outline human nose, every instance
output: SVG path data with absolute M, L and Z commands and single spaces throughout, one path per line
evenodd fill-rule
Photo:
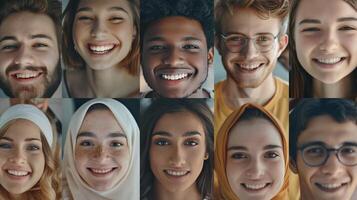
M 93 153 L 93 158 L 99 161 L 103 161 L 104 159 L 108 157 L 109 154 L 107 149 L 101 145 L 98 145 L 95 149 Z
M 94 38 L 99 38 L 103 36 L 107 32 L 107 28 L 104 22 L 102 22 L 98 19 L 95 19 L 93 25 L 92 29 L 91 30 L 91 36 Z
M 323 34 L 319 47 L 321 51 L 324 51 L 328 53 L 331 52 L 335 51 L 338 46 L 338 41 L 337 37 L 334 32 L 335 31 L 330 30 Z
M 34 60 L 33 53 L 30 48 L 25 46 L 26 45 L 21 45 L 16 53 L 16 55 L 14 59 L 14 63 L 17 65 L 24 66 L 30 66 L 34 65 Z
M 10 162 L 17 164 L 24 164 L 26 161 L 26 156 L 25 154 L 21 149 L 17 148 L 13 150 L 12 154 L 9 159 Z
M 245 56 L 245 58 L 249 60 L 249 59 L 253 59 L 254 58 L 259 54 L 259 49 L 258 51 L 257 46 L 254 39 L 248 39 L 247 37 L 246 43 L 242 50 L 242 53 L 241 54 Z
M 180 167 L 185 164 L 185 155 L 184 151 L 181 146 L 175 145 L 177 146 L 174 146 L 172 150 L 171 150 L 169 162 L 170 165 L 176 167 Z
M 184 63 L 184 59 L 183 55 L 181 51 L 176 49 L 177 48 L 173 47 L 171 49 L 170 47 L 163 58 L 163 63 L 166 64 L 173 66 L 177 66 L 180 65 Z
M 340 174 L 339 173 L 343 167 L 342 164 L 337 157 L 337 154 L 335 152 L 331 152 L 328 156 L 326 161 L 324 165 L 321 166 L 321 169 L 322 173 L 330 175 Z
M 258 158 L 253 158 L 250 162 L 249 167 L 248 165 L 248 170 L 246 172 L 247 177 L 251 179 L 258 179 L 263 175 L 264 175 L 265 166 L 263 162 Z

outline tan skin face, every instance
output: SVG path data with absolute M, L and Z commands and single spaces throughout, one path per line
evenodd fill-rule
M 171 193 L 179 192 L 196 191 L 197 193 L 196 181 L 203 168 L 204 160 L 208 158 L 206 153 L 205 134 L 202 124 L 198 117 L 189 111 L 180 112 L 165 114 L 159 119 L 154 128 L 149 155 L 150 155 L 150 166 L 155 178 L 155 184 L 159 190 L 169 191 Z
M 199 89 L 208 76 L 208 63 L 211 63 L 213 58 L 213 49 L 208 50 L 205 36 L 201 25 L 198 21 L 179 16 L 174 16 L 161 19 L 151 24 L 146 31 L 143 39 L 142 56 L 141 62 L 144 75 L 149 86 L 161 96 L 169 98 L 179 98 L 188 97 Z
M 235 81 L 240 88 L 255 88 L 261 85 L 261 84 L 268 76 L 272 76 L 272 72 L 276 64 L 277 59 L 281 53 L 285 48 L 287 44 L 287 35 L 284 35 L 274 40 L 271 50 L 265 52 L 261 52 L 257 50 L 252 40 L 249 40 L 249 44 L 238 53 L 232 53 L 225 47 L 224 40 L 221 36 L 216 36 L 216 46 L 222 58 L 222 62 L 227 72 L 227 78 Z M 229 15 L 225 16 L 222 25 L 222 33 L 226 35 L 235 34 L 240 34 L 249 38 L 258 37 L 262 34 L 267 33 L 277 37 L 280 30 L 281 23 L 280 19 L 276 18 L 261 19 L 253 9 L 240 8 L 235 10 L 233 16 Z
M 54 80 L 58 79 L 58 74 L 55 74 L 55 70 L 58 65 L 59 59 L 59 54 L 57 40 L 54 23 L 50 17 L 46 15 L 27 12 L 20 12 L 9 15 L 0 26 L 0 71 L 1 81 L 0 81 L 2 89 L 9 91 L 13 97 L 27 98 L 42 97 Z
M 271 200 L 280 190 L 284 181 L 285 166 L 284 157 L 282 146 L 282 141 L 279 133 L 275 126 L 268 120 L 256 118 L 251 120 L 239 122 L 231 129 L 228 140 L 227 149 L 227 161 L 226 172 L 228 179 L 231 188 L 239 199 L 252 200 Z
M 17 195 L 28 191 L 35 186 L 40 179 L 43 173 L 45 165 L 45 157 L 42 146 L 40 129 L 33 123 L 27 120 L 21 119 L 12 124 L 0 139 L 0 165 L 1 169 L 0 174 L 0 183 L 2 187 L 12 195 Z
M 114 187 L 123 177 L 129 166 L 129 149 L 127 139 L 125 134 L 110 110 L 94 110 L 86 115 L 78 134 L 75 146 L 75 163 L 77 171 L 83 180 L 93 189 L 99 191 L 105 191 Z
M 73 38 L 76 50 L 85 61 L 87 66 L 94 70 L 101 70 L 106 69 L 120 65 L 120 62 L 127 56 L 131 49 L 132 43 L 136 36 L 136 31 L 133 18 L 133 14 L 128 1 L 126 0 L 103 0 L 99 1 L 93 0 L 81 0 L 75 16 L 73 28 Z
M 297 57 L 303 67 L 311 76 L 320 81 L 327 84 L 332 84 L 337 82 L 351 73 L 357 66 L 357 11 L 347 3 L 341 0 L 331 0 L 327 5 L 325 0 L 302 0 L 299 5 L 296 15 L 295 32 L 294 31 Z
M 357 166 L 346 166 L 339 162 L 335 153 L 331 153 L 328 159 L 324 165 L 316 167 L 311 167 L 305 164 L 299 151 L 297 154 L 297 171 L 299 175 L 301 192 L 303 199 L 326 199 L 331 200 L 350 199 L 357 186 Z M 351 121 L 347 121 L 342 123 L 338 123 L 329 116 L 320 116 L 312 119 L 308 124 L 306 129 L 299 136 L 297 145 L 298 147 L 305 144 L 313 142 L 321 142 L 329 148 L 338 148 L 343 144 L 347 142 L 353 143 L 357 143 L 357 125 Z

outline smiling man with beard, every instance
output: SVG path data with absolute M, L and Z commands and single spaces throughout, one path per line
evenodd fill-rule
M 41 0 L 37 1 L 31 0 L 19 0 L 15 1 L 9 1 L 1 5 L 0 10 L 0 87 L 8 97 L 26 98 L 45 97 L 50 97 L 54 94 L 60 83 L 61 79 L 61 71 L 59 51 L 59 40 L 61 33 L 61 3 L 56 0 Z
M 202 84 L 206 81 L 210 64 L 213 62 L 213 31 L 214 27 L 213 18 L 213 0 L 143 0 L 141 3 L 141 35 L 142 41 L 141 48 L 142 52 L 141 61 L 142 68 L 145 79 L 148 84 L 153 90 L 143 96 L 151 98 L 159 97 L 174 98 L 209 98 L 213 97 L 210 92 L 202 88 Z

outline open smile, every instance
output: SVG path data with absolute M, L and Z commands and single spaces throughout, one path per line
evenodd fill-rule
M 261 191 L 267 188 L 272 184 L 270 183 L 259 183 L 253 184 L 245 183 L 241 183 L 241 186 L 246 190 L 252 192 L 256 192 Z
M 325 192 L 331 192 L 331 193 L 335 192 L 348 185 L 348 182 L 345 182 L 341 183 L 315 183 L 315 186 L 321 190 Z
M 176 177 L 183 177 L 189 174 L 191 172 L 188 170 L 180 170 L 167 169 L 163 171 L 165 172 L 164 173 L 169 176 Z
M 155 75 L 160 79 L 166 81 L 179 81 L 183 80 L 188 79 L 194 74 L 194 70 L 193 70 L 189 68 L 183 68 L 171 67 L 167 67 L 165 68 L 160 68 L 154 71 Z
M 312 58 L 313 62 L 317 64 L 323 68 L 333 68 L 333 67 L 338 65 L 345 61 L 346 59 L 346 57 L 330 57 L 328 58 Z
M 91 173 L 93 175 L 99 177 L 111 175 L 117 168 L 115 167 L 113 168 L 87 168 Z
M 30 177 L 31 173 L 32 174 L 31 172 L 27 170 L 15 169 L 6 169 L 5 171 L 8 176 L 11 180 L 18 181 L 23 181 Z
M 100 55 L 108 54 L 109 53 L 113 51 L 118 45 L 116 44 L 97 45 L 93 44 L 88 44 L 88 49 L 91 54 Z
M 236 63 L 235 66 L 239 68 L 239 70 L 244 72 L 251 73 L 256 71 L 261 68 L 264 64 L 265 63 L 254 63 L 248 64 L 240 63 Z
M 43 73 L 42 71 L 38 71 L 22 70 L 18 70 L 16 71 L 10 72 L 9 74 L 15 81 L 20 82 L 26 82 L 30 81 L 35 80 L 40 77 Z

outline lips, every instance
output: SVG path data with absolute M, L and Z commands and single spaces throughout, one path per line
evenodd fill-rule
M 194 70 L 187 68 L 180 68 L 172 67 L 169 67 L 165 68 L 160 68 L 154 71 L 155 74 L 159 79 L 167 81 L 177 81 L 187 79 L 191 77 L 194 73 Z
M 314 58 L 313 61 L 317 63 L 331 65 L 336 64 L 346 59 L 345 57 L 325 57 L 321 58 Z
M 247 190 L 250 191 L 259 191 L 264 189 L 271 185 L 271 183 L 241 183 L 241 186 Z
M 42 71 L 38 71 L 24 70 L 17 70 L 9 73 L 10 76 L 17 81 L 26 81 L 33 80 L 41 76 L 43 73 Z
M 115 168 L 87 168 L 91 173 L 92 174 L 95 176 L 105 176 L 111 174 L 114 170 L 118 169 L 114 167 Z
M 30 173 L 31 172 L 21 170 L 9 169 L 5 171 L 7 172 L 7 173 L 13 176 L 23 177 L 29 175 Z
M 177 177 L 181 177 L 185 176 L 191 172 L 188 170 L 179 170 L 167 169 L 163 171 L 166 172 L 164 173 L 170 176 Z
M 328 192 L 335 192 L 342 188 L 343 187 L 348 185 L 348 182 L 342 182 L 338 183 L 315 183 L 316 187 L 323 191 Z
M 116 48 L 118 46 L 115 44 L 88 44 L 88 48 L 89 52 L 93 54 L 100 55 L 106 54 L 110 52 Z
M 236 63 L 235 66 L 238 67 L 240 71 L 247 72 L 253 72 L 257 71 L 260 67 L 262 67 L 264 63 Z

